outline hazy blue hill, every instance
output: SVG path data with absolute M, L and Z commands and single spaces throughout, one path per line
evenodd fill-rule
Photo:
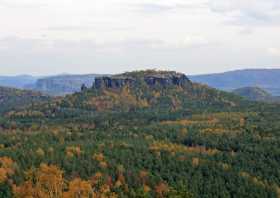
M 246 87 L 242 88 L 236 89 L 232 91 L 233 93 L 246 98 L 250 100 L 257 101 L 263 101 L 270 100 L 273 96 L 266 91 L 258 87 Z
M 280 96 L 280 69 L 247 69 L 245 70 L 241 70 L 231 71 L 223 73 L 212 74 L 198 75 L 192 75 L 188 76 L 191 81 L 206 84 L 211 87 L 227 91 L 232 91 L 239 88 L 248 87 L 259 87 L 265 90 L 271 94 L 275 96 Z M 58 96 L 62 96 L 67 94 L 71 94 L 80 90 L 80 87 L 84 84 L 90 88 L 96 76 L 102 76 L 97 74 L 87 74 L 85 75 L 61 75 L 45 77 L 44 78 L 25 75 L 8 77 L 4 76 L 0 77 L 0 86 L 29 89 L 43 92 L 52 95 Z
M 75 92 L 80 91 L 81 86 L 84 84 L 88 87 L 90 87 L 94 81 L 95 77 L 101 75 L 95 74 L 78 75 L 62 74 L 64 75 L 51 76 L 41 77 L 37 77 L 29 75 L 7 76 L 0 76 L 0 86 L 21 89 L 23 89 L 39 91 L 51 95 L 58 96 L 62 96 L 67 94 L 71 94 Z
M 236 89 L 231 92 L 233 93 L 240 96 L 252 101 L 258 101 L 272 103 L 279 103 L 280 101 L 280 97 L 278 96 L 274 96 L 269 93 L 263 89 L 258 87 L 245 87 L 237 89 Z
M 273 95 L 280 96 L 280 69 L 248 69 L 246 70 L 240 70 L 214 74 L 198 75 L 188 76 L 192 81 L 206 84 L 212 87 L 228 91 L 232 91 L 232 90 L 244 87 L 259 87 L 266 90 Z
M 24 88 L 28 85 L 34 84 L 37 81 L 38 77 L 36 77 L 28 75 L 21 75 L 17 76 L 0 76 L 0 86 L 10 87 L 15 88 Z
M 93 83 L 96 76 L 100 76 L 96 74 L 89 74 L 87 75 L 61 75 L 43 78 L 38 80 L 32 88 L 34 90 L 38 91 L 52 95 L 61 96 L 68 94 L 71 94 L 75 92 L 80 91 L 82 85 L 84 84 L 88 87 L 92 86 Z

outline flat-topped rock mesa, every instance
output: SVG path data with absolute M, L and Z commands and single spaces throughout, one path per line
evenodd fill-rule
M 110 76 L 105 76 L 96 78 L 93 87 L 98 89 L 101 88 L 120 88 L 127 85 L 130 86 L 134 86 L 141 82 L 145 82 L 147 85 L 152 86 L 158 85 L 165 86 L 179 86 L 190 85 L 191 81 L 187 78 L 187 76 L 181 73 L 164 71 L 159 71 L 147 70 L 149 71 L 144 71 L 130 72 L 118 75 Z

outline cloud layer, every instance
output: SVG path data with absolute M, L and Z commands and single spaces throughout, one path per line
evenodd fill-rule
M 144 0 L 107 0 L 99 1 L 85 0 L 81 1 L 75 0 L 0 0 L 0 17 L 5 20 L 0 20 L 1 27 L 6 27 L 0 29 L 0 74 L 30 73 L 45 74 L 65 72 L 76 73 L 115 73 L 129 70 L 153 67 L 177 70 L 189 73 L 205 73 L 245 67 L 275 67 L 280 66 L 280 42 L 279 38 L 280 28 L 280 2 L 276 0 L 192 0 L 188 1 L 182 0 L 156 0 L 152 1 Z

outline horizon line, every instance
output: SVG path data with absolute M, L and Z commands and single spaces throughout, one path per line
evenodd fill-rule
M 134 70 L 126 71 L 115 73 L 109 73 L 111 74 L 105 73 L 91 73 L 93 72 L 85 73 L 63 73 L 65 72 L 50 74 L 32 74 L 28 73 L 10 74 L 0 74 L 0 77 L 24 77 L 24 76 L 28 77 L 43 78 L 48 77 L 65 76 L 69 76 L 82 75 L 80 76 L 87 75 L 112 75 L 119 74 L 127 72 L 136 71 L 141 71 L 150 70 L 148 69 L 136 69 Z M 210 73 L 196 73 L 188 74 L 185 72 L 180 72 L 178 73 L 183 73 L 188 76 L 210 75 L 227 73 L 230 72 L 244 71 L 257 70 L 280 70 L 280 65 L 279 68 L 266 67 L 260 68 L 254 67 L 256 68 L 242 68 L 232 69 Z M 152 70 L 165 71 L 175 71 L 177 70 L 164 69 L 160 69 L 152 68 Z

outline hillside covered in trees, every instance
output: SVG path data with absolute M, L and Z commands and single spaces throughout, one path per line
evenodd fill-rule
M 274 96 L 270 94 L 266 91 L 258 87 L 245 87 L 237 89 L 236 89 L 231 92 L 237 95 L 241 96 L 249 100 L 254 101 L 260 101 L 264 102 L 273 103 L 280 102 L 280 98 L 276 96 Z
M 42 94 L 38 92 L 22 90 L 11 88 L 4 87 L 0 87 L 0 113 L 6 112 L 15 109 L 26 109 L 24 108 L 33 104 L 34 103 L 38 104 L 36 103 L 44 102 L 50 99 L 49 98 L 49 97 Z
M 130 72 L 118 75 L 96 78 L 92 87 L 82 86 L 81 91 L 65 97 L 37 101 L 25 107 L 1 113 L 0 122 L 0 197 L 77 198 L 95 197 L 99 198 L 128 197 L 183 197 L 253 197 L 280 197 L 280 171 L 279 167 L 280 155 L 280 106 L 276 104 L 268 104 L 248 101 L 238 96 L 192 82 L 182 73 L 149 70 L 145 71 Z

